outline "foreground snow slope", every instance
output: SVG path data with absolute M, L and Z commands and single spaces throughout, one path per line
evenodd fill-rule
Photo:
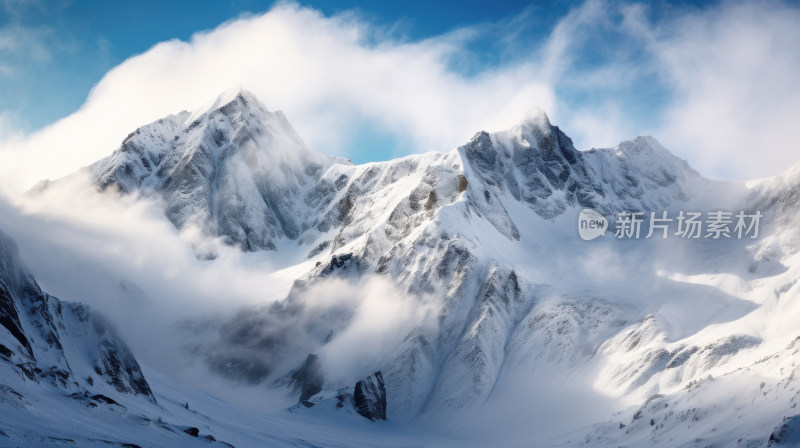
M 311 261 L 285 300 L 241 311 L 237 316 L 211 325 L 193 352 L 211 371 L 235 384 L 294 390 L 294 397 L 314 406 L 302 413 L 320 418 L 336 411 L 337 396 L 378 370 L 385 380 L 388 419 L 493 443 L 520 444 L 696 445 L 736 443 L 763 446 L 785 417 L 794 415 L 794 342 L 800 333 L 796 325 L 800 237 L 795 223 L 800 211 L 800 165 L 775 178 L 749 183 L 729 183 L 707 180 L 647 136 L 609 148 L 582 152 L 542 113 L 531 115 L 517 127 L 495 134 L 480 132 L 463 146 L 447 153 L 430 153 L 359 166 L 306 149 L 280 113 L 272 113 L 245 91 L 194 114 L 183 113 L 140 128 L 109 157 L 88 168 L 97 188 L 160 198 L 167 217 L 179 228 L 194 225 L 245 250 L 273 249 L 283 265 Z M 588 242 L 577 237 L 577 216 L 582 208 L 592 208 L 612 220 L 619 212 L 740 211 L 763 213 L 757 239 L 646 239 L 618 241 L 611 234 Z M 391 306 L 398 302 L 412 304 L 398 309 L 392 333 L 364 324 L 363 303 Z M 290 379 L 305 366 L 310 355 L 318 355 L 319 369 L 302 385 Z M 374 281 L 389 282 L 393 291 L 378 288 L 373 301 L 353 302 L 354 291 L 373 291 Z

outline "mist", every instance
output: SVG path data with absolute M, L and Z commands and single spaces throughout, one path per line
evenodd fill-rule
M 399 291 L 389 279 L 371 276 L 355 279 L 324 278 L 295 294 L 291 303 L 294 311 L 289 318 L 274 319 L 268 311 L 286 299 L 296 278 L 306 273 L 314 265 L 301 254 L 268 252 L 245 253 L 190 227 L 179 232 L 164 216 L 159 203 L 151 198 L 96 191 L 81 173 L 59 181 L 56 188 L 45 188 L 16 198 L 0 197 L 0 227 L 18 243 L 23 261 L 46 292 L 62 300 L 83 302 L 111 319 L 142 363 L 188 382 L 200 388 L 256 408 L 284 405 L 287 391 L 268 392 L 273 380 L 297 367 L 309 353 L 320 355 L 328 382 L 345 385 L 382 367 L 410 330 L 422 324 L 433 308 L 417 299 Z M 225 378 L 210 367 L 217 355 L 229 359 L 264 360 L 271 372 L 267 384 Z M 290 335 L 278 353 L 247 349 L 248 342 L 227 340 L 225 330 L 237 331 L 242 316 L 248 316 L 255 327 L 252 337 L 256 342 L 272 334 Z M 217 254 L 213 261 L 200 258 L 200 252 Z

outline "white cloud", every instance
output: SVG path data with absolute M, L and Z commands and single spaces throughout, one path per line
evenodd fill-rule
M 14 199 L 0 196 L 0 229 L 19 243 L 21 256 L 45 291 L 64 300 L 75 300 L 88 304 L 110 316 L 120 327 L 127 339 L 143 356 L 148 363 L 162 365 L 179 362 L 174 357 L 182 341 L 176 341 L 172 332 L 176 321 L 211 315 L 223 316 L 245 305 L 270 302 L 284 298 L 298 272 L 282 273 L 275 268 L 267 253 L 244 254 L 219 242 L 204 239 L 191 229 L 179 233 L 163 215 L 162 209 L 145 200 L 97 193 L 86 187 L 86 180 L 76 176 L 62 182 L 58 188 L 49 188 L 37 194 Z M 211 244 L 219 256 L 213 263 L 197 259 L 193 246 L 205 248 Z
M 342 144 L 361 119 L 409 141 L 421 150 L 447 149 L 463 142 L 479 129 L 497 130 L 517 122 L 532 105 L 551 111 L 554 107 L 553 93 L 546 84 L 537 80 L 532 65 L 521 64 L 467 78 L 450 71 L 450 63 L 459 56 L 469 32 L 455 32 L 433 39 L 413 43 L 394 41 L 350 14 L 326 18 L 317 12 L 290 4 L 281 4 L 262 16 L 242 18 L 225 24 L 212 31 L 195 35 L 190 42 L 170 41 L 159 44 L 143 54 L 129 59 L 109 72 L 92 91 L 80 110 L 18 144 L 3 149 L 7 156 L 13 154 L 13 168 L 6 162 L 0 170 L 0 178 L 25 185 L 43 177 L 58 177 L 110 153 L 132 129 L 171 113 L 199 106 L 228 88 L 241 86 L 254 92 L 271 108 L 283 110 L 312 147 L 322 151 L 343 153 Z M 19 166 L 36 168 L 32 170 L 19 170 Z
M 239 311 L 249 318 L 257 316 L 276 301 L 285 299 L 295 281 L 314 267 L 315 261 L 305 259 L 306 249 L 282 251 L 280 257 L 268 252 L 248 253 L 205 238 L 190 229 L 178 233 L 156 204 L 137 198 L 97 192 L 86 188 L 86 180 L 75 176 L 64 180 L 58 187 L 13 200 L 0 195 L 0 230 L 13 238 L 20 247 L 20 255 L 44 290 L 62 300 L 74 300 L 85 303 L 109 317 L 117 325 L 141 362 L 181 378 L 207 390 L 248 403 L 263 403 L 270 395 L 265 387 L 236 392 L 237 385 L 214 377 L 203 361 L 209 353 L 234 354 L 247 343 L 234 344 L 221 337 L 220 324 L 236 321 Z M 298 366 L 309 353 L 319 353 L 326 370 L 326 381 L 350 381 L 383 365 L 413 327 L 435 320 L 428 298 L 406 295 L 387 279 L 363 275 L 357 279 L 321 278 L 296 295 L 293 302 L 302 311 L 289 315 L 268 315 L 249 335 L 254 339 L 262 334 L 290 332 L 288 352 L 271 353 L 269 349 L 249 350 L 246 356 L 261 356 L 281 375 Z M 212 244 L 218 256 L 214 261 L 198 260 L 192 246 Z M 331 341 L 323 346 L 313 332 L 328 325 L 337 331 Z
M 24 137 L 19 131 L 18 118 L 16 115 L 8 111 L 0 111 L 0 144 L 14 140 L 20 140 Z M 0 73 L 3 73 L 4 66 L 0 64 Z
M 46 27 L 28 27 L 13 23 L 0 27 L 0 57 L 7 59 L 28 60 L 40 63 L 50 61 L 52 56 L 45 41 L 49 38 L 53 31 Z
M 580 148 L 610 146 L 639 134 L 652 134 L 675 154 L 686 159 L 707 177 L 744 180 L 774 175 L 800 161 L 800 150 L 795 142 L 797 118 L 800 114 L 800 54 L 795 50 L 800 44 L 800 8 L 780 2 L 755 0 L 733 1 L 703 8 L 668 8 L 657 12 L 642 4 L 589 0 L 559 20 L 545 45 L 541 62 L 546 82 L 555 93 L 556 118 Z
M 233 20 L 211 31 L 196 34 L 189 42 L 166 41 L 112 69 L 93 89 L 84 105 L 70 116 L 26 138 L 0 144 L 0 184 L 25 189 L 38 180 L 63 176 L 110 153 L 132 129 L 168 114 L 197 107 L 224 91 L 239 85 L 256 93 L 270 109 L 283 109 L 301 134 L 314 149 L 348 156 L 348 145 L 365 125 L 415 151 L 446 150 L 463 143 L 477 130 L 498 130 L 515 124 L 534 106 L 542 109 L 573 138 L 580 149 L 611 145 L 639 134 L 652 134 L 707 175 L 730 178 L 748 178 L 772 174 L 797 161 L 797 152 L 790 144 L 800 103 L 796 77 L 800 67 L 798 9 L 778 3 L 751 1 L 726 3 L 701 9 L 671 9 L 652 20 L 645 5 L 590 0 L 566 14 L 542 42 L 520 42 L 519 21 L 510 21 L 506 45 L 518 55 L 503 55 L 501 64 L 468 77 L 453 69 L 470 61 L 469 42 L 488 30 L 485 26 L 459 29 L 425 41 L 398 41 L 388 32 L 347 13 L 327 18 L 318 12 L 289 3 L 279 4 L 266 14 Z M 667 94 L 667 104 L 647 95 L 650 80 Z
M 694 160 L 701 172 L 726 178 L 749 178 L 773 175 L 800 161 L 800 149 L 797 145 L 797 123 L 800 116 L 800 54 L 797 49 L 800 44 L 800 9 L 778 3 L 754 2 L 724 4 L 721 9 L 687 16 L 676 22 L 662 25 L 669 30 L 658 30 L 663 34 L 654 41 L 653 48 L 676 92 L 676 101 L 666 114 L 666 121 L 658 132 L 668 146 Z
M 319 303 L 321 299 L 327 299 L 331 303 L 341 304 L 350 302 L 353 310 L 353 317 L 344 330 L 334 336 L 330 342 L 316 349 L 321 353 L 325 372 L 334 381 L 348 381 L 368 374 L 392 361 L 402 343 L 414 329 L 435 324 L 436 308 L 424 298 L 415 297 L 401 292 L 398 287 L 389 280 L 378 276 L 369 276 L 356 282 L 349 282 L 338 279 L 329 279 L 314 286 L 308 293 L 307 302 Z

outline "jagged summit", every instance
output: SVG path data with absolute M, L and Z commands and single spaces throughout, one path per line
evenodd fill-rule
M 199 227 L 210 236 L 222 236 L 245 250 L 274 249 L 276 238 L 297 238 L 302 229 L 303 213 L 296 205 L 308 189 L 312 188 L 325 170 L 334 163 L 348 163 L 346 160 L 313 152 L 305 144 L 281 112 L 271 112 L 251 93 L 241 90 L 233 94 L 222 95 L 205 107 L 192 114 L 185 112 L 167 117 L 140 128 L 130 135 L 112 155 L 92 165 L 89 169 L 100 190 L 115 189 L 124 193 L 138 191 L 164 199 L 167 217 L 180 229 L 188 225 Z
M 528 124 L 543 127 L 551 126 L 551 123 L 549 117 L 546 112 L 542 109 L 534 106 L 528 110 L 524 114 L 520 124 L 523 125 Z
M 267 109 L 255 94 L 241 87 L 236 87 L 223 92 L 215 98 L 192 112 L 188 119 L 189 124 L 194 121 L 210 112 L 221 109 L 236 103 L 246 107 L 256 107 L 267 111 Z
M 681 170 L 691 171 L 698 176 L 700 175 L 684 160 L 679 158 L 663 147 L 657 139 L 651 136 L 637 136 L 636 138 L 620 142 L 619 144 L 612 148 L 593 149 L 586 152 L 606 151 L 614 153 L 617 157 L 631 159 L 639 159 L 643 161 L 650 160 L 651 164 L 657 164 L 680 167 Z

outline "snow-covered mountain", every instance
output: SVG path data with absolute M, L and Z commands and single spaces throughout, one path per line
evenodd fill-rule
M 334 163 L 346 163 L 341 159 L 313 152 L 308 149 L 281 112 L 270 113 L 252 94 L 236 91 L 220 97 L 202 110 L 194 113 L 182 112 L 138 129 L 129 135 L 112 155 L 88 167 L 101 189 L 114 189 L 127 193 L 138 191 L 163 199 L 166 216 L 179 228 L 190 225 L 197 226 L 208 235 L 221 236 L 245 250 L 275 249 L 275 241 L 282 238 L 295 239 L 307 228 L 307 213 L 296 205 L 317 183 L 322 174 Z
M 270 113 L 251 93 L 239 92 L 221 97 L 199 112 L 174 115 L 137 129 L 112 155 L 87 168 L 97 189 L 139 194 L 161 201 L 165 215 L 176 227 L 197 226 L 206 236 L 219 236 L 247 251 L 265 250 L 305 268 L 283 301 L 242 310 L 235 317 L 208 324 L 192 349 L 211 371 L 233 382 L 293 391 L 298 418 L 323 418 L 352 408 L 371 420 L 382 419 L 470 437 L 477 445 L 498 445 L 759 446 L 786 441 L 795 426 L 796 354 L 800 233 L 794 224 L 800 216 L 800 164 L 776 178 L 747 183 L 708 181 L 650 137 L 640 137 L 613 147 L 582 152 L 542 113 L 533 114 L 513 129 L 497 133 L 480 132 L 460 148 L 359 165 L 307 149 L 280 112 Z M 653 237 L 634 240 L 613 238 L 613 227 L 620 212 L 711 212 L 720 210 L 763 214 L 758 238 L 689 239 Z M 352 327 L 365 327 L 359 307 L 347 298 L 376 279 L 391 284 L 394 292 L 374 299 L 386 303 L 399 294 L 414 312 L 398 313 L 395 339 L 376 327 L 353 335 Z M 576 220 L 584 207 L 608 217 L 612 230 L 595 241 L 580 240 Z M 341 300 L 318 300 L 320 290 L 341 291 Z M 364 345 L 360 356 L 342 353 L 346 344 Z

